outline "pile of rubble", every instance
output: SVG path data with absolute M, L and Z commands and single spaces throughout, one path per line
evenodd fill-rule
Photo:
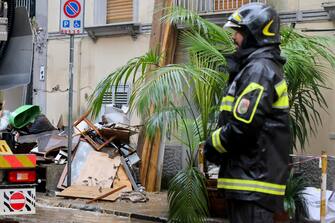
M 56 128 L 50 123 L 46 116 L 40 113 L 38 106 L 29 106 L 20 110 L 15 120 L 8 121 L 7 125 L 8 116 L 2 115 L 0 122 L 5 125 L 2 129 L 2 138 L 6 140 L 10 145 L 14 153 L 33 153 L 37 155 L 37 162 L 38 166 L 53 163 L 61 166 L 63 170 L 57 185 L 58 191 L 56 196 L 91 199 L 87 202 L 93 202 L 97 200 L 103 200 L 114 201 L 118 199 L 122 199 L 129 200 L 133 202 L 145 202 L 147 199 L 144 191 L 138 181 L 137 167 L 139 163 L 140 159 L 136 151 L 130 144 L 130 137 L 138 133 L 140 126 L 133 126 L 117 123 L 109 123 L 105 117 L 100 123 L 93 124 L 89 117 L 89 112 L 80 117 L 73 125 L 71 169 L 71 186 L 68 186 L 67 179 L 68 144 L 67 131 L 63 126 L 61 119 Z M 39 184 L 47 180 L 39 176 Z

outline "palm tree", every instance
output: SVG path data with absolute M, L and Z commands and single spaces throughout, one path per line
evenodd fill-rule
M 234 45 L 229 32 L 199 16 L 194 12 L 178 7 L 170 8 L 166 16 L 161 20 L 185 27 L 181 32 L 180 41 L 187 50 L 188 54 L 188 62 L 183 64 L 172 64 L 162 67 L 158 66 L 161 56 L 150 52 L 140 57 L 132 59 L 125 65 L 108 75 L 96 88 L 90 99 L 93 115 L 97 115 L 100 110 L 105 92 L 109 90 L 111 86 L 132 82 L 133 87 L 130 99 L 130 105 L 131 111 L 136 112 L 144 119 L 148 137 L 153 136 L 157 128 L 162 128 L 163 122 L 188 149 L 188 167 L 175 176 L 171 181 L 168 195 L 170 206 L 170 220 L 177 222 L 204 222 L 208 213 L 207 204 L 207 194 L 205 188 L 204 178 L 195 167 L 195 152 L 199 143 L 204 141 L 210 134 L 216 122 L 218 107 L 226 81 L 227 75 L 219 69 L 226 64 L 224 54 L 234 52 Z M 318 108 L 326 110 L 327 104 L 322 94 L 322 89 L 326 89 L 326 82 L 327 66 L 335 67 L 335 57 L 333 53 L 328 47 L 329 39 L 320 37 L 307 37 L 290 28 L 282 28 L 282 54 L 288 60 L 284 68 L 287 81 L 291 108 L 290 112 L 292 128 L 296 145 L 300 144 L 303 148 L 308 140 L 309 128 L 312 133 L 316 133 L 316 127 L 322 123 Z

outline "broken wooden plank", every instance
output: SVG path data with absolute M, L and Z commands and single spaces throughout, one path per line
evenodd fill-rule
M 124 185 L 120 187 L 119 187 L 108 192 L 102 195 L 91 200 L 85 203 L 88 204 L 89 204 L 102 199 L 108 196 L 113 194 L 114 193 L 115 193 L 120 190 L 127 187 L 128 186 Z
M 162 173 L 162 165 L 164 153 L 164 134 L 161 133 L 165 131 L 162 129 L 157 129 L 155 136 L 152 140 L 146 139 L 143 146 L 142 151 L 141 182 L 144 186 L 148 192 L 160 190 L 160 184 Z M 154 12 L 153 18 L 153 22 L 152 26 L 153 30 L 151 37 L 150 44 L 151 48 L 155 48 L 155 46 L 161 46 L 161 48 L 157 50 L 163 55 L 159 65 L 164 66 L 173 62 L 177 40 L 177 32 L 175 28 L 172 24 L 167 23 L 163 24 L 160 21 L 160 19 L 167 11 L 162 9 L 172 7 L 172 0 L 155 0 Z M 150 111 L 152 111 L 155 105 L 151 106 Z
M 117 172 L 116 176 L 113 183 L 113 188 L 115 188 L 119 187 L 123 185 L 126 185 L 131 191 L 132 189 L 132 185 L 128 178 L 128 177 L 122 165 L 120 165 Z
M 157 131 L 151 150 L 151 156 L 149 162 L 149 167 L 147 175 L 146 186 L 145 185 L 146 191 L 151 192 L 156 191 L 156 180 L 158 172 L 157 171 L 158 162 L 160 146 L 161 138 L 161 132 L 159 131 Z
M 93 199 L 110 192 L 111 188 L 102 188 L 95 186 L 96 187 L 92 187 L 77 185 L 73 185 L 65 189 L 56 196 L 66 197 L 77 198 Z M 117 192 L 101 199 L 101 200 L 112 201 L 116 201 L 122 192 L 131 191 L 128 187 L 124 187 L 126 188 L 123 188 Z
M 112 160 L 107 153 L 92 151 L 87 154 L 87 159 L 80 171 L 80 172 L 77 178 L 73 183 L 73 185 L 99 186 L 103 188 L 109 188 L 112 186 L 116 173 L 121 162 L 120 160 L 120 156 L 116 156 Z

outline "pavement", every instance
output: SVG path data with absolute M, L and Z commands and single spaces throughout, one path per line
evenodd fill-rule
M 69 208 L 51 207 L 36 207 L 36 214 L 32 215 L 25 215 L 5 216 L 0 217 L 0 222 L 3 223 L 98 223 L 111 223 L 109 222 L 116 223 L 152 223 L 152 221 L 148 221 L 128 218 L 127 217 L 117 216 L 110 214 L 103 213 L 97 212 L 85 211 L 74 209 Z
M 99 201 L 90 204 L 86 204 L 87 199 L 78 199 L 49 196 L 43 193 L 37 193 L 37 202 L 36 204 L 37 208 L 50 208 L 69 209 L 73 209 L 88 212 L 92 212 L 116 216 L 127 218 L 131 222 L 167 222 L 168 216 L 168 209 L 167 192 L 155 192 L 153 193 L 147 193 L 148 201 L 144 203 L 133 203 L 129 201 L 122 200 L 118 200 L 114 202 L 106 201 Z M 228 222 L 222 219 L 217 219 L 209 218 L 207 222 L 211 223 Z
M 147 197 L 150 199 L 145 203 L 133 203 L 129 201 L 119 200 L 114 202 L 106 201 L 98 201 L 94 203 L 90 204 L 86 204 L 87 199 L 77 199 L 47 196 L 42 193 L 37 193 L 37 207 L 51 207 L 68 208 L 86 211 L 98 212 L 108 214 L 125 217 L 130 219 L 134 219 L 145 220 L 155 222 L 167 222 L 168 212 L 167 192 L 159 192 L 157 193 L 147 193 Z

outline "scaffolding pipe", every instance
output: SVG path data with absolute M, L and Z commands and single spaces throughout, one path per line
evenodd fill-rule
M 321 181 L 322 179 L 321 186 L 321 194 L 320 211 L 320 222 L 322 223 L 326 223 L 326 200 L 327 182 L 327 153 L 324 151 L 323 150 L 321 157 L 322 170 L 322 174 Z

